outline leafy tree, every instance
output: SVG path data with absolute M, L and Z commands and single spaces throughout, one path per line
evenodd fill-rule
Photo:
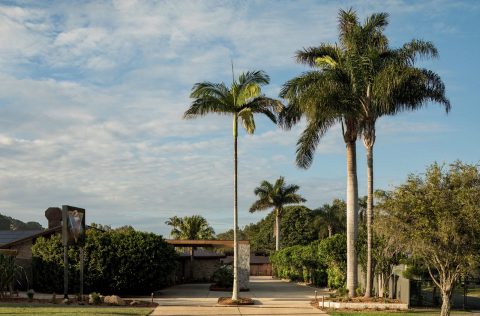
M 245 72 L 239 76 L 237 81 L 234 79 L 229 89 L 224 83 L 201 82 L 194 84 L 190 97 L 194 99 L 190 107 L 184 114 L 184 118 L 190 119 L 205 115 L 209 113 L 214 113 L 222 115 L 232 115 L 233 119 L 234 161 L 234 221 L 233 225 L 234 237 L 234 281 L 232 295 L 232 300 L 238 300 L 238 273 L 237 269 L 238 263 L 238 240 L 237 236 L 238 226 L 238 209 L 237 154 L 238 119 L 241 119 L 244 127 L 249 134 L 253 134 L 255 130 L 254 114 L 264 114 L 275 123 L 277 122 L 275 112 L 280 112 L 282 108 L 282 104 L 278 101 L 261 95 L 261 86 L 269 83 L 269 78 L 267 74 L 262 71 Z
M 199 215 L 194 215 L 192 216 L 186 216 L 182 218 L 175 216 L 171 218 L 165 222 L 167 225 L 172 226 L 171 235 L 174 239 L 185 239 L 189 240 L 208 239 L 213 239 L 215 234 L 214 229 L 210 226 L 205 218 Z
M 0 230 L 43 230 L 43 227 L 37 222 L 24 222 L 20 220 L 4 215 L 0 214 Z
M 258 199 L 250 208 L 250 212 L 253 212 L 273 208 L 275 213 L 275 233 L 276 239 L 275 250 L 279 251 L 281 242 L 281 233 L 280 226 L 282 214 L 285 205 L 302 203 L 306 201 L 303 197 L 296 193 L 299 189 L 299 185 L 286 185 L 283 177 L 279 177 L 274 184 L 264 180 L 259 187 L 255 188 L 254 192 Z
M 396 244 L 401 246 L 402 250 L 414 257 L 419 258 L 426 267 L 433 281 L 441 292 L 442 302 L 441 315 L 450 315 L 450 301 L 454 285 L 462 274 L 467 274 L 474 270 L 479 265 L 480 238 L 480 220 L 480 171 L 478 166 L 465 164 L 458 161 L 448 167 L 434 164 L 427 169 L 425 175 L 410 175 L 405 184 L 401 185 L 391 192 L 382 192 L 378 207 L 382 210 L 379 216 L 385 217 L 384 235 L 388 235 L 395 240 Z

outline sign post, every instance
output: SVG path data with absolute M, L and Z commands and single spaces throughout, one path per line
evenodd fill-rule
M 62 240 L 64 248 L 64 299 L 68 300 L 68 249 L 70 245 L 76 245 L 80 246 L 80 258 L 81 262 L 80 264 L 81 268 L 80 275 L 80 293 L 83 299 L 83 264 L 84 259 L 83 252 L 83 248 L 85 240 L 85 209 L 66 205 L 62 205 Z

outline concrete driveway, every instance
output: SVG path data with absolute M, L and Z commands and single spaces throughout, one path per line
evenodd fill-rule
M 316 289 L 319 295 L 326 295 L 326 291 L 279 280 L 274 280 L 270 277 L 251 277 L 250 282 L 250 291 L 239 293 L 244 297 L 252 297 L 255 301 L 255 305 L 251 306 L 235 307 L 226 307 L 217 305 L 218 298 L 224 296 L 230 296 L 232 292 L 215 292 L 209 291 L 209 284 L 185 284 L 176 286 L 162 291 L 155 300 L 160 306 L 156 308 L 152 315 L 301 315 L 322 314 L 320 310 L 312 308 L 309 304 L 314 297 Z

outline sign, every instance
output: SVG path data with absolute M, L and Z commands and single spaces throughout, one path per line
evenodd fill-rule
M 83 246 L 85 239 L 85 209 L 80 208 L 66 205 L 62 205 L 62 240 L 64 246 L 71 245 L 78 245 Z

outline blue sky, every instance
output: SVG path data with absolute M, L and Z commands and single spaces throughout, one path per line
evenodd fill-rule
M 449 163 L 457 159 L 477 164 L 480 154 L 477 138 L 480 134 L 479 80 L 480 4 L 476 1 L 120 1 L 0 1 L 0 212 L 23 220 L 36 220 L 46 225 L 42 211 L 49 207 L 70 204 L 87 208 L 87 221 L 117 226 L 132 225 L 137 229 L 165 234 L 170 230 L 164 223 L 167 217 L 200 214 L 206 217 L 218 233 L 228 229 L 232 222 L 232 143 L 230 118 L 212 116 L 190 121 L 180 119 L 189 104 L 189 90 L 198 81 L 230 82 L 232 58 L 237 72 L 261 68 L 271 76 L 271 84 L 263 89 L 268 96 L 276 97 L 282 83 L 308 69 L 294 62 L 295 50 L 325 42 L 334 43 L 337 37 L 336 18 L 339 9 L 353 7 L 362 19 L 373 12 L 390 12 L 390 24 L 386 31 L 393 47 L 415 38 L 433 41 L 441 57 L 419 63 L 441 74 L 453 109 L 448 115 L 435 103 L 417 112 L 381 119 L 378 124 L 375 152 L 375 178 L 377 188 L 390 189 L 403 182 L 408 174 L 421 172 L 434 161 Z M 319 144 L 312 168 L 300 170 L 294 164 L 295 143 L 302 129 L 301 125 L 288 132 L 281 130 L 259 117 L 255 136 L 241 134 L 239 141 L 239 216 L 241 226 L 258 220 L 267 213 L 250 214 L 247 210 L 254 200 L 253 189 L 264 179 L 272 181 L 283 174 L 288 182 L 300 185 L 308 207 L 315 208 L 345 195 L 345 155 L 339 127 L 334 127 Z M 365 151 L 361 141 L 357 143 L 360 194 L 365 194 Z

